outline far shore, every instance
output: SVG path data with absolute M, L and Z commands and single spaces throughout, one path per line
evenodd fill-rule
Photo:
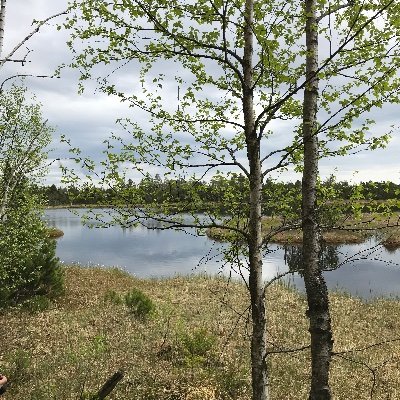
M 364 214 L 362 219 L 358 221 L 348 221 L 344 226 L 322 232 L 322 239 L 324 243 L 332 245 L 353 244 L 360 244 L 375 236 L 379 236 L 382 244 L 387 250 L 392 251 L 397 250 L 400 246 L 400 227 L 397 225 L 399 216 L 397 212 L 393 217 L 386 219 L 371 218 L 370 214 Z M 262 228 L 264 237 L 271 236 L 268 240 L 271 243 L 286 245 L 301 245 L 303 240 L 301 229 L 290 229 L 274 233 L 274 230 L 279 230 L 280 219 L 276 217 L 269 217 L 265 216 L 263 219 L 263 224 Z M 221 242 L 230 242 L 238 239 L 237 235 L 234 231 L 218 228 L 210 228 L 205 232 L 210 239 Z M 92 205 L 84 204 L 73 204 L 71 205 L 65 205 L 47 206 L 46 209 L 92 209 L 113 208 L 113 206 L 108 204 L 96 204 Z M 49 230 L 49 236 L 53 238 L 60 238 L 64 233 L 60 230 L 55 228 Z

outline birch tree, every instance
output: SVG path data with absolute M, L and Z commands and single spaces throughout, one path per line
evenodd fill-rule
M 327 399 L 331 397 L 328 379 L 332 340 L 327 292 L 317 257 L 319 236 L 316 190 L 319 157 L 345 155 L 354 151 L 384 147 L 389 138 L 389 132 L 372 133 L 373 121 L 368 112 L 389 102 L 398 102 L 399 24 L 394 15 L 398 15 L 399 3 L 395 0 L 341 3 L 333 7 L 326 1 L 243 1 L 203 0 L 191 3 L 184 1 L 143 0 L 111 2 L 92 0 L 71 2 L 71 16 L 64 27 L 71 30 L 71 47 L 76 55 L 73 66 L 81 71 L 81 91 L 86 79 L 97 78 L 99 88 L 108 94 L 116 96 L 136 110 L 132 117 L 119 120 L 118 125 L 123 134 L 113 135 L 106 142 L 106 159 L 99 165 L 81 155 L 79 149 L 71 149 L 93 183 L 117 189 L 121 199 L 114 204 L 117 211 L 103 224 L 146 225 L 156 220 L 160 229 L 196 228 L 199 234 L 212 227 L 233 231 L 238 239 L 223 253 L 228 261 L 236 263 L 236 270 L 248 270 L 249 278 L 243 277 L 250 293 L 252 329 L 251 336 L 251 355 L 253 400 L 269 399 L 267 356 L 276 351 L 268 347 L 266 314 L 269 304 L 265 302 L 267 284 L 263 280 L 263 249 L 277 232 L 302 225 L 304 234 L 304 268 L 309 308 L 312 362 L 310 399 Z M 180 217 L 168 202 L 137 209 L 138 197 L 123 189 L 131 169 L 144 175 L 152 169 L 162 170 L 170 176 L 190 175 L 194 183 L 190 201 L 179 210 L 193 215 L 190 222 Z M 262 182 L 290 165 L 303 172 L 303 200 L 302 215 L 296 210 L 287 211 L 282 204 L 283 224 L 262 235 Z M 211 204 L 202 219 L 196 214 L 199 203 L 195 182 L 218 171 L 239 172 L 247 179 L 248 197 L 246 202 L 238 201 L 239 193 L 226 191 L 224 209 L 230 217 L 220 214 L 220 209 Z M 130 72 L 134 77 L 128 90 L 117 80 L 120 72 Z M 318 37 L 324 42 L 325 53 L 318 54 Z M 66 179 L 76 183 L 79 176 L 70 171 Z M 283 122 L 289 126 L 284 135 L 277 126 Z M 148 120 L 139 123 L 141 113 L 147 113 Z M 99 75 L 98 65 L 105 67 L 104 74 Z
M 306 288 L 308 304 L 308 316 L 310 320 L 311 352 L 312 361 L 311 386 L 309 400 L 331 399 L 329 384 L 329 371 L 331 355 L 333 347 L 332 332 L 329 306 L 328 291 L 319 262 L 319 230 L 317 212 L 317 198 L 316 194 L 318 175 L 318 152 L 317 117 L 319 88 L 318 83 L 318 41 L 317 2 L 313 0 L 306 0 L 305 9 L 307 17 L 306 26 L 306 44 L 307 48 L 306 63 L 306 78 L 308 82 L 304 90 L 303 113 L 303 122 L 302 129 L 304 152 L 304 164 L 302 184 L 302 215 L 304 279 Z
M 51 141 L 53 130 L 42 117 L 40 104 L 34 99 L 29 99 L 26 88 L 14 85 L 7 91 L 3 91 L 0 97 L 0 279 L 1 283 L 0 294 L 0 307 L 18 303 L 36 295 L 54 296 L 61 293 L 63 285 L 63 273 L 55 255 L 55 241 L 49 238 L 45 222 L 41 218 L 43 211 L 43 201 L 33 188 L 33 184 L 43 177 L 47 171 L 46 161 L 47 157 L 47 148 Z
M 6 0 L 0 0 L 0 59 L 1 59 L 4 41 L 5 24 L 6 4 Z
M 0 98 L 0 180 L 1 184 L 0 188 L 1 192 L 0 219 L 2 222 L 6 217 L 7 211 L 13 204 L 13 194 L 24 180 L 29 179 L 32 181 L 44 175 L 46 171 L 45 161 L 47 158 L 47 153 L 46 149 L 51 142 L 53 129 L 42 117 L 40 104 L 34 101 L 30 102 L 27 98 L 27 92 L 26 88 L 13 85 L 9 91 L 3 92 Z

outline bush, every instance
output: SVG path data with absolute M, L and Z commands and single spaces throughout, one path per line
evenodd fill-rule
M 0 279 L 2 283 L 0 289 L 0 302 L 1 306 L 15 305 L 35 296 L 55 297 L 63 292 L 63 272 L 55 254 L 56 242 L 52 239 L 48 238 L 46 226 L 41 219 L 39 211 L 34 211 L 31 204 L 23 198 L 20 203 L 15 204 L 14 208 L 7 213 L 7 217 L 0 226 Z
M 216 341 L 216 337 L 210 333 L 205 329 L 199 328 L 190 333 L 186 333 L 181 334 L 180 340 L 186 352 L 192 356 L 196 356 L 203 357 L 214 347 Z
M 103 298 L 103 299 L 105 302 L 109 302 L 116 305 L 119 305 L 123 303 L 123 299 L 121 297 L 119 293 L 118 293 L 114 290 L 108 290 L 105 294 Z
M 200 328 L 188 333 L 189 332 L 184 332 L 177 336 L 180 345 L 182 357 L 181 362 L 192 368 L 193 368 L 205 365 L 211 366 L 214 358 L 213 350 L 216 343 L 216 336 L 208 332 L 208 329 Z
M 144 319 L 150 315 L 155 309 L 155 305 L 150 298 L 138 289 L 133 289 L 125 295 L 124 299 L 126 305 L 135 316 L 140 319 Z
M 49 308 L 51 303 L 48 297 L 42 295 L 38 295 L 28 299 L 22 303 L 23 308 L 28 311 L 32 313 L 40 312 L 48 309 Z

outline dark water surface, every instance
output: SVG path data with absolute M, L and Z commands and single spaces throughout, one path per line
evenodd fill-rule
M 89 228 L 82 224 L 80 216 L 64 209 L 51 209 L 45 211 L 45 218 L 49 225 L 58 227 L 64 232 L 64 236 L 58 240 L 57 255 L 65 263 L 77 263 L 85 265 L 118 266 L 139 277 L 166 277 L 181 274 L 202 273 L 217 274 L 215 273 L 229 274 L 230 270 L 229 266 L 223 266 L 220 253 L 224 246 L 206 238 L 183 232 L 170 230 L 157 231 L 139 227 L 125 230 L 120 227 L 100 228 Z M 338 289 L 367 298 L 379 296 L 400 296 L 400 250 L 390 253 L 380 246 L 376 246 L 372 240 L 361 245 L 345 245 L 329 248 L 326 257 L 327 264 L 340 265 L 336 270 L 324 272 L 329 288 Z M 289 271 L 288 263 L 295 264 L 297 250 L 272 244 L 265 253 L 264 262 L 264 279 L 271 279 L 277 274 Z M 300 289 L 304 288 L 301 278 L 296 273 L 287 275 L 285 279 Z M 84 210 L 76 210 L 80 215 Z

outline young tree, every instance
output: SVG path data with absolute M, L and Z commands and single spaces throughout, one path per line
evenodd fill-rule
M 13 85 L 9 91 L 3 92 L 0 98 L 0 255 L 0 278 L 1 282 L 0 299 L 2 306 L 21 301 L 28 297 L 36 295 L 49 295 L 58 294 L 62 288 L 62 273 L 55 255 L 55 241 L 49 239 L 45 223 L 41 220 L 43 200 L 35 194 L 33 184 L 48 171 L 44 163 L 47 157 L 46 147 L 50 144 L 53 130 L 42 117 L 40 104 L 27 98 L 27 91 L 24 87 Z
M 42 218 L 42 199 L 38 198 L 28 181 L 24 180 L 13 193 L 12 203 L 7 212 L 7 219 L 0 224 L 0 279 L 1 283 L 0 294 L 0 308 L 10 305 L 14 305 L 36 296 L 52 297 L 60 294 L 63 289 L 63 271 L 55 254 L 56 242 L 48 237 L 48 228 Z
M 53 130 L 42 117 L 40 104 L 36 103 L 34 99 L 31 103 L 27 97 L 27 89 L 21 86 L 13 85 L 9 91 L 3 92 L 0 98 L 0 180 L 1 184 L 0 191 L 0 221 L 4 221 L 7 216 L 8 209 L 13 206 L 13 198 L 15 192 L 23 181 L 28 178 L 32 180 L 42 176 L 46 171 L 44 162 L 47 158 L 46 148 L 51 142 Z
M 399 24 L 394 16 L 400 9 L 396 0 L 375 0 L 367 3 L 355 1 L 333 7 L 326 1 L 241 1 L 205 0 L 189 3 L 185 1 L 141 0 L 116 2 L 92 1 L 71 1 L 71 16 L 65 27 L 72 30 L 71 46 L 77 53 L 73 66 L 82 70 L 81 80 L 89 79 L 98 64 L 111 68 L 97 81 L 104 93 L 115 95 L 138 111 L 133 119 L 120 120 L 119 125 L 126 132 L 120 137 L 114 135 L 106 143 L 106 159 L 99 170 L 91 160 L 78 157 L 95 183 L 117 188 L 121 196 L 116 206 L 121 206 L 110 223 L 133 224 L 157 220 L 163 229 L 193 227 L 202 230 L 215 226 L 232 231 L 240 238 L 224 253 L 228 259 L 248 268 L 252 324 L 251 353 L 253 400 L 269 399 L 268 386 L 265 287 L 262 274 L 262 251 L 268 241 L 276 232 L 302 225 L 304 233 L 304 270 L 309 306 L 313 376 L 309 399 L 328 399 L 331 395 L 327 378 L 332 346 L 327 290 L 317 260 L 319 232 L 316 198 L 318 157 L 345 155 L 355 149 L 381 147 L 389 140 L 387 132 L 374 136 L 370 129 L 373 121 L 362 115 L 387 102 L 398 102 Z M 130 168 L 145 174 L 150 167 L 177 176 L 192 174 L 193 183 L 216 171 L 240 172 L 245 176 L 248 193 L 247 202 L 239 209 L 235 190 L 224 192 L 225 209 L 230 217 L 219 214 L 220 208 L 210 204 L 204 220 L 196 214 L 199 201 L 194 184 L 190 200 L 180 211 L 192 213 L 192 221 L 182 220 L 168 204 L 151 204 L 139 210 L 124 206 L 138 204 L 138 196 L 123 190 Z M 284 224 L 262 236 L 262 184 L 265 179 L 290 165 L 304 171 L 302 216 L 292 211 L 283 217 Z M 127 91 L 114 76 L 132 65 L 138 71 L 136 80 Z M 290 133 L 282 134 L 276 127 L 281 120 L 290 126 Z M 326 52 L 318 55 L 318 38 L 324 41 Z M 74 42 L 85 42 L 84 50 L 74 48 Z M 141 112 L 147 112 L 148 120 L 140 123 Z M 174 102 L 170 92 L 177 93 Z M 325 87 L 320 92 L 318 82 Z

